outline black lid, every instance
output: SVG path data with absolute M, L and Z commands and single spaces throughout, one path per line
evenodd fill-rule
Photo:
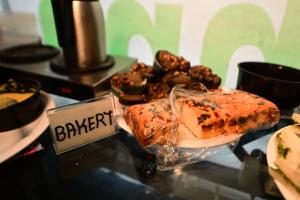
M 0 61 L 4 62 L 15 63 L 29 63 L 47 60 L 49 60 L 54 57 L 60 53 L 60 51 L 58 48 L 47 45 L 35 44 L 28 44 L 24 45 L 20 45 L 4 49 L 0 51 Z

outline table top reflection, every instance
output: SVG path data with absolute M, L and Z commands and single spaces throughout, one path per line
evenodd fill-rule
M 133 136 L 120 129 L 112 136 L 56 156 L 52 143 L 51 133 L 48 128 L 38 140 L 45 149 L 28 156 L 16 159 L 12 159 L 0 165 L 0 181 L 1 195 L 13 199 L 60 199 L 64 198 L 71 199 L 225 199 L 283 199 L 268 171 L 265 152 L 268 140 L 273 133 L 280 128 L 289 124 L 289 120 L 281 120 L 279 124 L 268 130 L 248 133 L 243 136 L 234 150 L 225 147 L 204 161 L 167 171 L 161 171 L 157 170 L 155 157 L 142 149 Z M 62 106 L 77 101 L 54 96 L 57 105 Z
M 233 151 L 225 147 L 214 155 L 203 161 L 172 170 L 164 171 L 157 171 L 155 157 L 140 148 L 135 138 L 120 129 L 115 135 L 59 155 L 54 152 L 50 130 L 48 129 L 36 140 L 41 143 L 44 149 L 28 156 L 19 158 L 13 158 L 0 165 L 0 183 L 1 199 L 20 199 L 24 200 L 31 199 L 37 200 L 72 199 L 162 199 L 212 199 L 225 200 L 236 199 L 240 200 L 249 199 L 283 199 L 268 172 L 265 153 L 268 140 L 274 131 L 289 124 L 288 120 L 282 120 L 278 125 L 269 130 L 245 134 Z M 24 16 L 14 21 L 18 22 L 18 26 L 25 24 L 17 31 L 13 28 L 0 33 L 2 48 L 22 43 L 38 42 L 40 38 L 30 34 L 23 36 L 14 32 L 24 33 L 24 26 L 28 27 L 28 30 L 33 30 L 29 24 L 24 22 Z M 58 106 L 66 105 L 77 101 L 56 96 L 53 96 Z M 7 20 L 13 18 L 8 15 Z

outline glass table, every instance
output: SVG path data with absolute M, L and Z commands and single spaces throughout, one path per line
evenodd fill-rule
M 272 129 L 244 135 L 234 150 L 224 148 L 216 154 L 203 161 L 173 170 L 165 171 L 157 171 L 155 157 L 140 148 L 135 138 L 120 129 L 117 134 L 110 137 L 56 156 L 52 143 L 50 129 L 46 130 L 37 140 L 45 149 L 21 158 L 13 158 L 0 165 L 0 183 L 1 199 L 20 199 L 24 200 L 31 199 L 37 200 L 68 199 L 197 199 L 206 199 L 224 200 L 237 199 L 242 200 L 247 199 L 283 199 L 268 172 L 265 152 L 268 139 L 274 131 L 290 123 L 287 119 L 282 121 Z M 10 31 L 6 40 L 1 40 L 2 48 L 22 42 L 28 43 L 39 39 L 35 36 L 14 35 Z M 57 106 L 69 104 L 76 101 L 54 96 Z M 33 30 L 30 25 L 17 17 L 15 21 L 19 26 L 26 24 L 29 30 Z M 20 34 L 25 30 L 21 27 Z M 0 72 L 0 76 L 5 75 Z
M 242 200 L 247 199 L 283 199 L 273 180 L 269 175 L 266 160 L 266 147 L 269 137 L 278 129 L 289 124 L 290 120 L 281 120 L 279 124 L 268 130 L 248 133 L 243 136 L 237 146 L 232 150 L 226 147 L 203 161 L 172 170 L 164 171 L 157 170 L 154 156 L 140 148 L 135 138 L 121 129 L 115 135 L 59 155 L 54 152 L 50 130 L 48 129 L 37 139 L 45 149 L 28 156 L 9 160 L 0 165 L 0 181 L 1 195 L 10 199 L 129 199 L 218 199 L 222 200 L 237 199 Z M 54 96 L 58 105 L 74 102 Z

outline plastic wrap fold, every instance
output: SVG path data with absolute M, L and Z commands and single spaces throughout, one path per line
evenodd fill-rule
M 238 142 L 240 137 L 246 132 L 270 128 L 276 124 L 279 120 L 279 110 L 273 103 L 255 95 L 241 91 L 235 90 L 219 90 L 212 92 L 200 93 L 197 91 L 186 90 L 176 86 L 169 95 L 169 99 L 165 99 L 145 104 L 136 105 L 125 108 L 124 117 L 128 126 L 143 148 L 157 156 L 158 169 L 163 170 L 171 169 L 203 160 L 217 151 L 220 146 L 227 145 L 232 149 Z

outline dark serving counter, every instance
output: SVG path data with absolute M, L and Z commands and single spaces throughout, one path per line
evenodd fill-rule
M 117 134 L 107 138 L 59 155 L 55 153 L 49 128 L 38 138 L 37 142 L 41 143 L 44 149 L 35 153 L 19 158 L 14 157 L 0 165 L 0 189 L 1 199 L 43 200 L 52 199 L 140 199 L 206 199 L 225 200 L 236 199 L 240 200 L 249 199 L 283 199 L 272 178 L 268 173 L 265 153 L 268 140 L 273 132 L 288 124 L 288 121 L 282 121 L 271 130 L 245 134 L 234 150 L 225 147 L 218 153 L 203 161 L 173 170 L 165 171 L 157 171 L 155 157 L 149 154 L 139 147 L 135 138 L 120 129 Z M 1 48 L 8 47 L 3 44 L 14 45 L 13 41 L 19 45 L 20 41 L 27 43 L 35 41 L 36 37 L 22 38 L 20 34 L 13 37 L 20 40 L 10 39 L 11 33 L 5 35 L 9 36 L 7 41 L 3 40 L 4 33 L 1 37 Z M 65 103 L 60 98 L 56 98 L 57 107 Z M 21 24 L 23 20 L 15 20 Z
M 55 153 L 49 128 L 36 140 L 41 143 L 44 149 L 31 155 L 15 159 L 13 158 L 0 165 L 0 180 L 1 196 L 10 199 L 113 199 L 237 199 L 283 199 L 272 178 L 268 173 L 265 153 L 267 142 L 273 132 L 289 123 L 289 121 L 282 121 L 271 130 L 249 133 L 243 136 L 234 150 L 225 147 L 218 153 L 208 158 L 207 160 L 169 171 L 160 171 L 156 169 L 155 157 L 141 149 L 134 137 L 119 129 L 118 133 L 112 136 L 68 152 L 59 155 Z

